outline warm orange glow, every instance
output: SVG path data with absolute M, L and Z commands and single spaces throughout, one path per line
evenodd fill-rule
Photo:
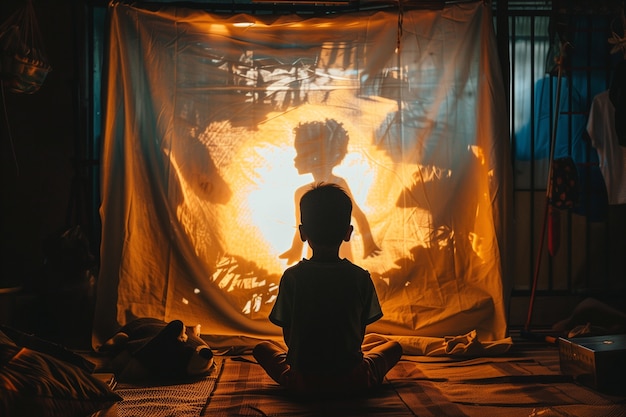
M 194 10 L 171 15 L 166 11 L 152 14 L 121 3 L 114 7 L 110 59 L 103 183 L 103 257 L 102 282 L 112 300 L 101 305 L 121 323 L 133 316 L 177 318 L 213 333 L 247 331 L 256 335 L 280 332 L 266 320 L 284 270 L 308 254 L 297 233 L 299 197 L 310 183 L 321 181 L 338 183 L 352 194 L 354 234 L 339 253 L 371 272 L 385 315 L 377 324 L 383 332 L 447 334 L 468 330 L 458 316 L 477 324 L 478 333 L 500 334 L 504 321 L 498 236 L 500 194 L 497 182 L 503 154 L 496 141 L 506 139 L 506 121 L 497 115 L 504 104 L 495 102 L 500 83 L 493 83 L 483 55 L 495 52 L 482 26 L 492 24 L 487 5 L 478 2 L 446 12 L 405 11 L 401 48 L 395 53 L 398 37 L 397 14 L 384 12 L 310 17 L 217 16 Z M 173 25 L 154 24 L 171 18 Z

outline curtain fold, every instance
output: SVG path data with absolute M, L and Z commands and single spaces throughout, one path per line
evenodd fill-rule
M 441 10 L 398 11 L 372 11 L 316 16 L 223 15 L 171 6 L 150 10 L 119 3 L 111 3 L 103 152 L 101 260 L 93 344 L 99 344 L 130 319 L 147 316 L 202 325 L 202 333 L 223 337 L 280 338 L 280 330 L 267 320 L 283 269 L 308 254 L 297 235 L 297 198 L 313 181 L 335 181 L 349 190 L 354 202 L 354 238 L 342 247 L 342 255 L 370 271 L 386 315 L 370 330 L 409 339 L 461 335 L 475 330 L 480 340 L 501 340 L 506 335 L 506 225 L 510 177 L 506 105 L 489 7 L 482 1 L 444 6 Z

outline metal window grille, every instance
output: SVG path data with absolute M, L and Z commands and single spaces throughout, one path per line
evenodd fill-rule
M 568 1 L 539 2 L 494 2 L 494 16 L 498 30 L 505 28 L 508 33 L 498 33 L 499 39 L 505 35 L 508 46 L 509 110 L 511 142 L 511 157 L 514 173 L 514 205 L 515 247 L 513 251 L 513 284 L 509 321 L 513 324 L 523 324 L 534 282 L 537 278 L 534 295 L 543 298 L 543 304 L 536 306 L 533 320 L 538 324 L 548 324 L 554 317 L 555 300 L 560 299 L 564 313 L 582 298 L 590 296 L 610 301 L 623 298 L 626 285 L 626 245 L 626 206 L 608 206 L 597 153 L 586 135 L 586 124 L 590 107 L 595 95 L 609 88 L 616 63 L 625 57 L 611 52 L 609 40 L 615 32 L 624 37 L 620 14 L 624 3 L 617 1 L 592 2 Z M 559 210 L 559 226 L 543 225 L 550 161 L 549 143 L 556 126 L 554 158 L 572 157 L 577 167 L 579 198 L 575 209 Z M 549 232 L 560 238 L 558 249 L 551 256 L 547 242 Z M 560 90 L 559 92 L 557 57 L 562 57 Z M 507 19 L 505 25 L 498 19 Z

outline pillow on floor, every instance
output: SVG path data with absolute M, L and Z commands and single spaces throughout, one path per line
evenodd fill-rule
M 110 407 L 123 399 L 116 394 L 104 383 L 78 367 L 46 354 L 18 346 L 0 330 L 0 416 L 26 416 L 49 417 L 84 416 Z

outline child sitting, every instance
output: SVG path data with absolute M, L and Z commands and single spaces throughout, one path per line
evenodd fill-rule
M 270 342 L 262 342 L 254 348 L 253 355 L 271 378 L 297 394 L 338 394 L 361 393 L 382 383 L 385 374 L 398 362 L 402 355 L 402 348 L 397 341 L 387 341 L 363 353 L 362 348 L 366 327 L 383 316 L 374 285 L 368 272 L 348 260 L 339 258 L 339 248 L 344 241 L 349 241 L 353 228 L 351 221 L 352 201 L 342 188 L 334 184 L 318 184 L 307 191 L 300 200 L 301 223 L 299 227 L 300 238 L 308 243 L 312 251 L 312 256 L 285 270 L 280 282 L 279 293 L 269 317 L 270 321 L 282 328 L 288 352 Z

